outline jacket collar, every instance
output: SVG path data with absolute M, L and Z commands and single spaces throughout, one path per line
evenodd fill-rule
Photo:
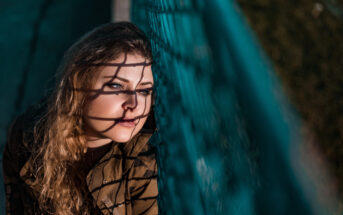
M 128 170 L 133 166 L 134 159 L 142 150 L 146 145 L 153 133 L 146 133 L 140 132 L 132 138 L 129 142 L 125 143 L 120 143 L 114 144 L 110 151 L 103 156 L 98 162 L 90 171 L 87 176 L 86 180 L 88 188 L 92 195 L 96 204 L 100 209 L 112 206 L 117 203 L 113 201 L 115 200 L 109 198 L 110 193 L 114 190 L 109 189 L 104 185 L 120 178 L 124 175 L 126 175 Z M 33 174 L 32 168 L 34 163 L 32 155 L 21 169 L 19 174 L 22 179 L 28 186 L 32 188 L 33 196 L 39 196 L 40 185 L 34 181 L 35 178 Z
M 124 181 L 126 176 L 128 175 L 128 172 L 132 166 L 135 158 L 142 150 L 146 145 L 152 134 L 146 133 L 139 133 L 127 143 L 123 143 L 115 144 L 109 152 L 103 156 L 93 169 L 91 169 L 87 176 L 87 184 L 88 188 L 91 193 L 96 204 L 100 209 L 106 208 L 110 208 L 114 205 L 122 203 L 122 200 L 112 198 L 114 192 L 113 188 L 124 195 L 124 190 L 120 190 L 126 187 L 120 184 L 122 183 L 113 183 L 115 182 Z M 107 214 L 105 210 L 104 214 Z

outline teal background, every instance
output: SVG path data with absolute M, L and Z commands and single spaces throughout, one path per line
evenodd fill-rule
M 154 55 L 153 73 L 154 71 L 157 98 L 155 112 L 159 131 L 154 142 L 158 149 L 160 206 L 162 214 L 304 214 L 330 214 L 329 209 L 318 200 L 320 192 L 316 191 L 314 178 L 309 177 L 301 178 L 300 174 L 304 169 L 293 163 L 298 161 L 306 163 L 306 159 L 301 156 L 299 149 L 304 144 L 300 133 L 301 125 L 296 112 L 286 97 L 269 59 L 259 44 L 235 1 L 225 0 L 174 1 L 170 0 L 158 1 L 133 0 L 132 17 L 133 21 L 144 29 L 151 39 Z
M 302 126 L 300 117 L 283 91 L 282 84 L 276 75 L 275 66 L 279 67 L 295 61 L 297 47 L 289 46 L 287 42 L 279 41 L 269 42 L 274 38 L 269 38 L 262 48 L 259 41 L 247 23 L 239 5 L 232 0 L 132 0 L 131 16 L 133 22 L 139 25 L 151 39 L 154 55 L 153 69 L 156 85 L 156 114 L 158 130 L 152 141 L 158 150 L 160 205 L 160 214 L 332 214 L 328 207 L 317 198 L 323 194 L 317 190 L 314 178 L 308 176 L 304 178 L 301 174 L 305 169 L 294 162 L 306 162 L 299 150 L 304 141 L 300 133 Z M 9 122 L 30 105 L 38 101 L 53 88 L 55 72 L 65 50 L 83 34 L 99 24 L 110 21 L 110 0 L 100 2 L 85 0 L 46 0 L 24 1 L 0 0 L 0 57 L 1 61 L 0 84 L 0 151 L 2 152 Z M 274 19 L 258 23 L 260 12 L 266 16 L 268 11 L 261 12 L 267 1 L 262 0 L 255 4 L 240 0 L 244 6 L 258 14 L 253 20 L 263 27 Z M 271 16 L 275 18 L 275 11 L 286 11 L 280 2 L 271 6 Z M 291 77 L 304 77 L 299 72 L 305 68 L 286 68 L 285 72 L 293 72 Z M 0 186 L 0 214 L 4 214 L 4 190 Z M 275 57 L 280 50 L 289 52 L 279 65 Z M 316 66 L 315 55 L 298 64 Z M 323 51 L 325 44 L 319 49 L 319 53 L 332 53 L 338 59 L 339 52 L 331 48 L 328 52 Z M 311 54 L 315 50 L 310 42 L 295 41 L 302 46 L 311 47 Z M 322 41 L 320 37 L 313 40 L 313 44 L 322 44 L 315 41 Z M 286 48 L 278 50 L 278 44 L 285 44 Z M 296 25 L 295 31 L 303 29 L 302 25 Z M 272 49 L 274 55 L 264 51 Z M 275 28 L 269 27 L 266 35 Z M 324 27 L 329 22 L 321 21 Z M 331 65 L 340 65 L 337 60 Z M 297 92 L 304 92 L 301 88 L 297 88 Z M 334 99 L 340 94 L 335 91 Z M 306 80 L 301 80 L 301 84 L 305 84 Z M 301 6 L 307 6 L 302 1 Z M 276 24 L 281 25 L 281 19 Z M 306 100 L 302 97 L 298 100 Z
M 37 102 L 54 87 L 54 82 L 55 72 L 62 57 L 67 48 L 81 36 L 96 26 L 110 21 L 111 13 L 111 5 L 109 0 L 102 1 L 101 5 L 97 1 L 83 0 L 28 0 L 24 1 L 6 0 L 0 0 L 0 59 L 1 64 L 0 81 L 0 153 L 1 151 L 0 159 L 2 165 L 2 153 L 5 142 L 6 132 L 10 121 L 29 106 Z M 2 171 L 2 166 L 1 164 L 0 179 L 0 214 L 5 214 L 5 204 Z

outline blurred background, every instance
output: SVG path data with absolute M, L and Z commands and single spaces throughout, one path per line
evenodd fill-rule
M 100 24 L 113 21 L 130 20 L 143 29 L 151 40 L 154 57 L 153 69 L 156 86 L 156 114 L 158 131 L 150 143 L 157 147 L 159 170 L 160 214 L 343 214 L 343 184 L 343 62 L 343 2 L 336 0 L 291 0 L 287 1 L 273 0 L 105 0 L 100 2 L 85 0 L 30 0 L 24 1 L 0 0 L 0 54 L 1 60 L 0 83 L 0 160 L 6 140 L 6 134 L 9 123 L 29 106 L 37 102 L 55 86 L 55 72 L 66 49 L 82 35 Z M 5 214 L 4 186 L 0 186 L 0 214 Z

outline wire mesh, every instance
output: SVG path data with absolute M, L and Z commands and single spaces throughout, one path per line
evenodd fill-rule
M 300 126 L 295 113 L 285 98 L 268 60 L 244 21 L 243 17 L 234 1 L 214 0 L 201 0 L 197 1 L 187 0 L 132 0 L 132 20 L 147 32 L 151 39 L 154 56 L 153 70 L 155 79 L 156 97 L 155 115 L 157 119 L 158 131 L 153 142 L 158 147 L 159 181 L 159 204 L 161 214 L 328 214 L 326 209 L 309 190 L 315 189 L 312 178 L 301 179 L 293 158 L 299 155 L 298 148 L 302 141 L 298 132 Z

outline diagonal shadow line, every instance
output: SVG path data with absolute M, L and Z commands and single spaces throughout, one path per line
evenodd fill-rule
M 122 120 L 123 118 L 124 117 L 110 118 L 96 117 L 94 116 L 87 116 L 88 118 L 96 120 L 109 121 L 111 121 Z M 148 114 L 143 114 L 145 115 L 140 115 L 136 117 L 132 118 L 132 119 L 136 120 L 134 119 L 145 118 L 143 117 L 148 116 Z
M 126 64 L 120 63 L 103 63 L 93 64 L 89 64 L 89 66 L 113 66 L 128 67 L 144 66 L 147 66 L 152 65 L 152 62 L 148 62 L 148 64 L 146 61 L 139 63 L 130 63 Z
M 108 91 L 103 91 L 101 87 L 101 89 L 91 89 L 77 88 L 72 89 L 75 91 L 92 92 L 93 92 L 97 94 L 106 95 L 116 94 L 114 95 L 121 94 L 136 94 L 134 93 L 139 92 L 144 91 L 139 89 L 133 90 L 124 90 Z M 151 88 L 145 88 L 144 90 L 153 90 L 153 87 L 149 87 Z M 108 81 L 107 83 L 109 83 Z

